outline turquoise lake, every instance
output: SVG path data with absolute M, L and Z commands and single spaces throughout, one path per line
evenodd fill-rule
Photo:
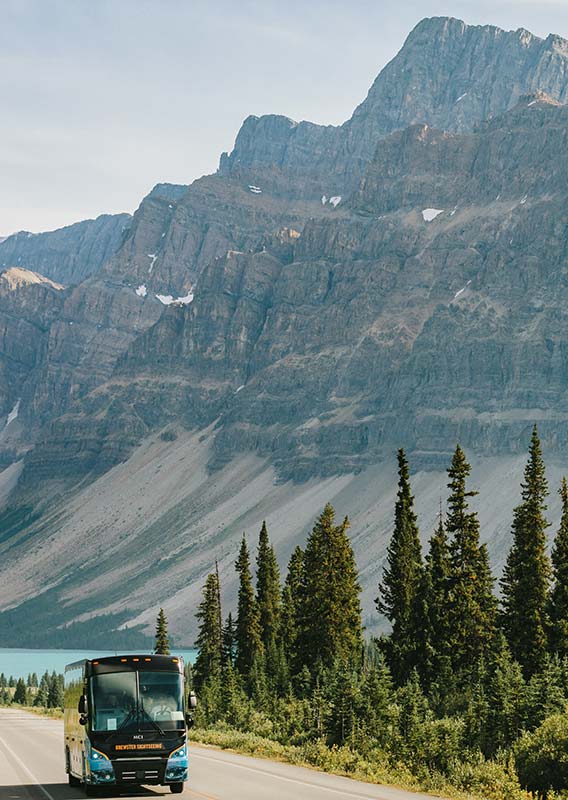
M 25 678 L 30 673 L 36 672 L 40 678 L 45 671 L 63 673 L 66 664 L 83 659 L 90 659 L 107 655 L 128 654 L 138 654 L 140 651 L 98 651 L 76 650 L 48 650 L 0 648 L 0 673 L 4 673 L 8 679 L 11 675 L 15 678 L 21 677 Z M 178 656 L 182 656 L 186 662 L 194 663 L 197 650 L 193 649 L 173 649 L 172 654 Z

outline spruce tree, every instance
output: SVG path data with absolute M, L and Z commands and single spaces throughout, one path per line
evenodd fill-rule
M 34 706 L 43 707 L 47 707 L 49 690 L 49 674 L 47 671 L 43 674 L 39 684 L 38 691 L 34 700 Z
M 15 690 L 13 698 L 13 702 L 20 704 L 25 705 L 26 701 L 26 686 L 24 680 L 21 678 L 19 678 L 16 684 Z
M 47 701 L 47 708 L 63 708 L 64 704 L 64 684 L 63 675 L 57 674 L 54 670 L 49 679 L 49 687 Z
M 440 506 L 438 525 L 430 540 L 420 595 L 422 599 L 422 623 L 420 635 L 422 657 L 418 666 L 419 672 L 430 692 L 440 700 L 450 688 L 451 678 L 451 662 L 450 627 L 448 614 L 450 575 L 451 568 L 448 538 L 443 519 L 442 510 Z
M 525 724 L 526 686 L 520 665 L 512 659 L 510 651 L 502 633 L 498 635 L 494 655 L 489 664 L 487 687 L 489 706 L 483 751 L 488 756 L 492 756 L 499 750 L 509 749 L 519 736 Z
M 362 695 L 363 699 L 362 708 L 362 719 L 366 736 L 373 740 L 381 747 L 388 747 L 392 726 L 393 685 L 391 675 L 384 661 L 380 660 L 366 669 L 363 676 Z
M 281 606 L 281 598 L 279 569 L 274 550 L 270 543 L 265 521 L 263 522 L 259 536 L 257 559 L 256 584 L 256 597 L 260 618 L 261 637 L 267 653 L 275 648 L 279 630 Z
M 301 547 L 297 546 L 290 557 L 287 574 L 282 595 L 282 603 L 279 635 L 282 648 L 291 670 L 295 671 L 300 668 L 298 662 L 298 641 L 300 600 L 303 591 L 304 571 L 304 553 Z
M 562 512 L 560 526 L 556 536 L 552 554 L 552 563 L 554 583 L 550 595 L 550 642 L 552 651 L 563 657 L 568 657 L 568 484 L 563 477 L 559 491 L 562 501 Z
M 203 590 L 203 597 L 195 616 L 199 621 L 199 629 L 196 644 L 198 651 L 194 666 L 194 680 L 196 689 L 200 689 L 203 684 L 207 679 L 219 676 L 222 664 L 222 631 L 219 581 L 218 572 L 216 571 L 208 575 Z
M 496 625 L 497 602 L 493 594 L 493 582 L 486 547 L 479 542 L 479 524 L 477 515 L 469 510 L 468 499 L 478 493 L 466 490 L 466 481 L 471 469 L 459 444 L 456 448 L 448 473 L 450 493 L 446 526 L 449 536 L 450 572 L 448 601 L 449 643 L 453 669 L 458 672 L 470 672 L 494 640 Z
M 564 681 L 563 666 L 558 657 L 546 654 L 538 669 L 527 682 L 526 699 L 525 725 L 527 729 L 534 729 L 544 721 L 547 717 L 557 713 L 565 712 L 568 698 Z
M 503 625 L 513 657 L 522 665 L 525 675 L 529 676 L 539 669 L 547 652 L 548 612 L 548 594 L 551 575 L 551 566 L 546 551 L 546 529 L 549 524 L 545 517 L 547 489 L 544 464 L 536 424 L 532 434 L 528 460 L 521 489 L 521 503 L 515 508 L 512 529 L 513 543 L 507 559 L 502 581 L 503 611 Z
M 228 665 L 233 666 L 235 662 L 236 650 L 236 629 L 232 614 L 229 613 L 222 631 L 222 660 L 224 666 Z
M 154 650 L 155 654 L 169 655 L 170 654 L 167 619 L 163 608 L 160 608 L 157 618 L 156 623 L 155 646 Z
M 300 662 L 312 671 L 318 664 L 331 665 L 335 659 L 344 660 L 352 659 L 360 660 L 362 644 L 361 609 L 359 600 L 360 588 L 355 560 L 347 532 L 349 524 L 347 517 L 340 525 L 334 525 L 335 511 L 328 503 L 315 525 L 308 539 L 304 556 L 303 581 L 303 591 L 299 599 L 299 610 L 298 653 Z
M 404 452 L 401 448 L 398 452 L 398 470 L 399 478 L 397 498 L 395 508 L 394 531 L 387 552 L 387 563 L 376 602 L 378 610 L 385 615 L 392 625 L 392 632 L 389 638 L 387 651 L 392 675 L 400 686 L 407 681 L 412 669 L 418 665 L 420 655 L 417 651 L 417 638 L 420 626 L 417 616 L 419 607 L 418 602 L 422 578 L 422 556 L 416 515 L 414 511 L 414 500 L 411 490 L 408 463 Z
M 235 567 L 239 576 L 238 605 L 236 628 L 236 651 L 235 664 L 242 676 L 248 679 L 255 662 L 263 653 L 260 623 L 260 615 L 254 592 L 251 573 L 249 552 L 244 534 Z

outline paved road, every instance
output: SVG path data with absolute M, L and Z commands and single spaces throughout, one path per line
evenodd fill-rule
M 190 749 L 190 779 L 182 796 L 190 800 L 342 800 L 418 800 L 427 796 L 384 787 L 367 784 L 302 768 L 193 745 Z M 13 709 L 0 709 L 0 800 L 85 800 L 81 788 L 69 787 L 63 765 L 63 722 L 43 718 Z M 165 786 L 138 790 L 112 791 L 109 786 L 103 797 L 142 797 L 148 800 L 160 796 L 174 797 Z

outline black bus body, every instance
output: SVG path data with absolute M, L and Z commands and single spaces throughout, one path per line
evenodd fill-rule
M 107 657 L 76 662 L 65 667 L 65 698 L 64 727 L 66 771 L 71 785 L 83 784 L 87 794 L 95 794 L 96 787 L 119 785 L 169 785 L 173 793 L 181 792 L 188 777 L 187 729 L 192 723 L 192 717 L 186 713 L 183 658 L 174 656 L 141 654 Z M 195 708 L 195 696 L 191 693 L 188 702 L 190 708 Z

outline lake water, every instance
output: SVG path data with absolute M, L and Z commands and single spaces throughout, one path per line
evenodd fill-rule
M 75 650 L 48 650 L 0 648 L 0 673 L 4 673 L 8 679 L 11 675 L 15 678 L 21 677 L 25 678 L 30 673 L 36 672 L 40 678 L 45 671 L 63 673 L 65 665 L 83 659 L 89 659 L 108 655 L 127 654 L 139 654 L 141 651 L 97 651 Z M 195 649 L 173 649 L 172 654 L 176 656 L 182 656 L 186 662 L 193 663 L 197 652 Z

